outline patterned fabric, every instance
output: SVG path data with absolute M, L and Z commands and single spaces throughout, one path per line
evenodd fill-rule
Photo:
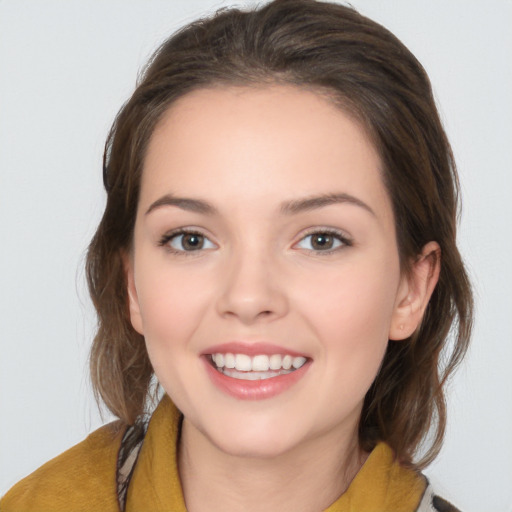
M 435 494 L 433 489 L 431 485 L 429 484 L 426 489 L 421 502 L 416 512 L 462 512 L 447 501 Z
M 120 510 L 124 512 L 128 486 L 130 482 L 140 450 L 142 446 L 149 422 L 149 418 L 144 417 L 133 425 L 128 427 L 122 439 L 117 461 L 116 471 L 117 491 Z

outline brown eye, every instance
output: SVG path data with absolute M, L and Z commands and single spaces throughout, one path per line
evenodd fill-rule
M 351 241 L 344 237 L 341 233 L 324 231 L 318 231 L 307 235 L 300 240 L 297 245 L 298 248 L 316 252 L 325 252 L 334 251 L 345 246 L 349 246 L 352 245 Z
M 167 237 L 165 243 L 177 252 L 190 252 L 214 248 L 215 246 L 209 239 L 200 233 L 188 232 L 179 232 Z
M 182 240 L 181 239 L 181 244 L 184 250 L 194 250 L 201 249 L 204 244 L 204 239 L 201 235 L 193 234 L 187 234 L 181 236 Z
M 322 250 L 331 249 L 334 244 L 334 237 L 327 234 L 322 233 L 320 234 L 311 235 L 311 244 L 314 249 L 318 250 Z

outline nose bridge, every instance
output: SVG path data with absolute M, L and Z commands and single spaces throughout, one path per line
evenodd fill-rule
M 224 316 L 236 316 L 244 323 L 251 323 L 262 318 L 273 319 L 284 315 L 287 310 L 287 302 L 285 290 L 282 281 L 279 277 L 279 266 L 278 259 L 269 244 L 253 241 L 238 244 L 234 247 L 224 263 L 226 267 L 218 304 L 219 313 Z

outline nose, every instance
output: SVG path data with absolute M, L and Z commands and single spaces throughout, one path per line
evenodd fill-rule
M 221 285 L 221 291 L 217 304 L 218 313 L 225 318 L 236 318 L 244 324 L 248 325 L 262 321 L 272 321 L 285 315 L 288 311 L 288 301 L 285 291 L 284 274 L 278 270 L 277 262 L 269 256 L 257 251 L 248 250 L 241 254 L 234 256 L 225 262 L 226 270 L 219 278 Z

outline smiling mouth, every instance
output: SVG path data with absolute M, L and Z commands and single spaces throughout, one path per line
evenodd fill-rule
M 302 367 L 307 361 L 307 357 L 275 354 L 269 355 L 262 354 L 253 356 L 252 357 L 246 354 L 220 353 L 214 353 L 209 356 L 210 363 L 218 372 L 235 379 L 244 380 L 261 380 L 270 379 L 291 373 Z

